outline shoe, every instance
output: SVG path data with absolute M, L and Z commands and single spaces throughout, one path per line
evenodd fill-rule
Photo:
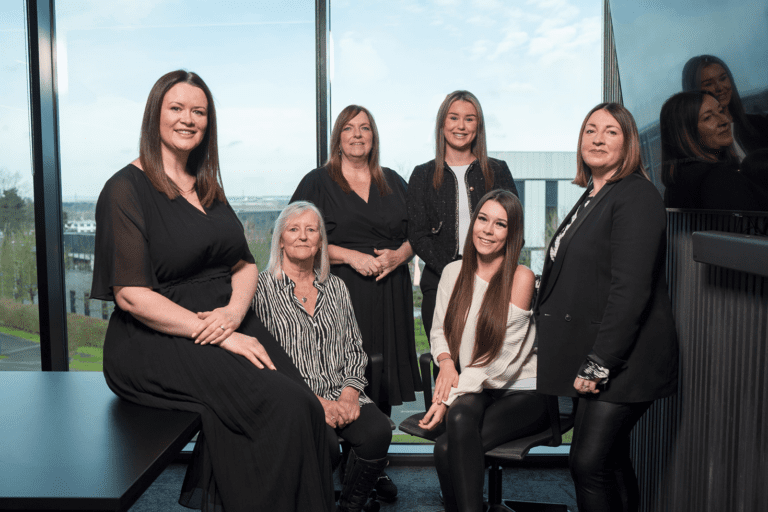
M 346 467 L 341 495 L 338 502 L 338 512 L 358 512 L 362 511 L 374 489 L 376 483 L 388 461 L 384 458 L 376 460 L 366 460 L 359 458 L 352 449 Z M 367 511 L 378 512 L 378 502 L 368 504 Z
M 393 502 L 397 497 L 398 490 L 397 487 L 388 475 L 383 470 L 374 486 L 379 499 L 386 502 Z

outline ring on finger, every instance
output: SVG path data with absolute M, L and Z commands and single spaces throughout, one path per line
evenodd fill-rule
M 226 329 L 225 325 L 221 325 L 220 327 L 222 330 L 226 330 Z

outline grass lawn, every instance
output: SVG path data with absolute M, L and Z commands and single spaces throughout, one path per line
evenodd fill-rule
M 407 444 L 434 444 L 434 442 L 426 439 L 421 438 L 406 434 L 397 434 L 392 436 L 392 443 Z
M 86 346 L 81 346 L 76 349 L 74 353 L 70 358 L 69 365 L 71 371 L 103 371 L 103 349 L 101 348 Z
M 22 331 L 16 329 L 5 327 L 0 326 L 0 333 L 8 334 L 14 336 L 21 338 L 38 343 L 40 343 L 40 339 L 39 334 L 33 334 Z

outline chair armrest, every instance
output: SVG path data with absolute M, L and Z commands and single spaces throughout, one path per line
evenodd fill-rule
M 423 393 L 425 408 L 426 412 L 431 406 L 433 397 L 432 386 L 432 353 L 426 352 L 419 357 L 419 364 L 421 372 Z

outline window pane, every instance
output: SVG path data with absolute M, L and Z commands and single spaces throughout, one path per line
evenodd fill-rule
M 56 1 L 63 206 L 68 225 L 65 230 L 66 284 L 69 311 L 68 326 L 72 370 L 101 370 L 103 336 L 113 304 L 88 299 L 91 281 L 95 201 L 106 180 L 138 156 L 138 140 L 145 101 L 154 82 L 166 72 L 182 68 L 198 73 L 212 90 L 216 102 L 219 149 L 225 192 L 241 219 L 260 268 L 266 266 L 270 228 L 297 182 L 315 164 L 314 29 L 314 5 L 310 2 L 261 1 L 256 3 L 194 1 L 170 2 L 121 3 L 62 0 Z
M 334 0 L 332 12 L 332 119 L 348 104 L 361 104 L 375 115 L 381 138 L 381 165 L 394 169 L 407 180 L 415 166 L 435 158 L 434 125 L 438 108 L 447 94 L 458 89 L 470 90 L 479 98 L 484 112 L 489 155 L 507 161 L 524 203 L 526 244 L 522 260 L 537 273 L 542 273 L 544 249 L 555 226 L 570 210 L 582 190 L 570 183 L 576 172 L 575 151 L 580 125 L 589 109 L 601 101 L 601 2 L 567 0 L 560 2 L 518 3 L 493 1 L 475 2 L 413 2 L 381 0 L 366 2 L 363 10 L 357 2 Z M 417 400 L 392 413 L 396 421 L 424 409 Z M 428 350 L 427 335 L 421 331 L 418 306 L 416 313 L 417 352 Z M 415 303 L 420 304 L 418 287 L 414 285 Z
M 0 81 L 3 93 L 0 102 L 0 137 L 4 143 L 0 156 L 0 371 L 41 370 L 35 244 L 35 236 L 28 91 L 28 68 L 25 12 L 23 0 L 0 3 Z

